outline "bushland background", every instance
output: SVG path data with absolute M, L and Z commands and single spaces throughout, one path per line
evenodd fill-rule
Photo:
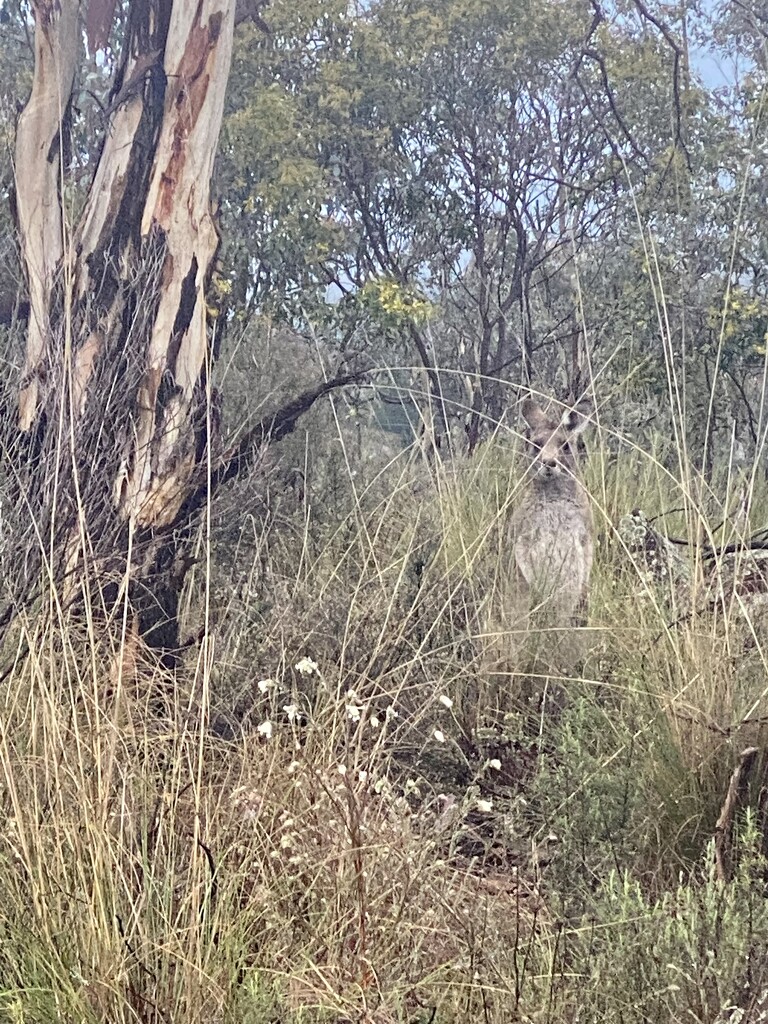
M 123 449 L 146 410 L 114 367 L 147 359 L 142 348 L 104 348 L 84 420 L 65 368 L 87 317 L 71 298 L 95 170 L 136 94 L 147 107 L 158 80 L 150 60 L 127 95 L 123 74 L 157 5 L 91 3 L 106 28 L 76 29 L 77 66 L 53 151 L 62 251 L 50 274 L 47 376 L 28 354 L 34 314 L 16 126 L 33 84 L 35 28 L 55 5 L 0 2 L 0 155 L 2 420 L 0 582 L 0 1019 L 11 1021 L 443 1022 L 728 1022 L 768 1020 L 765 571 L 768 296 L 768 11 L 762 3 L 551 0 L 281 0 L 238 7 L 212 186 L 219 248 L 207 274 L 195 465 L 204 468 L 185 519 L 155 520 L 111 498 Z M 597 408 L 584 462 L 598 533 L 585 660 L 554 715 L 526 661 L 491 668 L 493 605 L 511 570 L 502 527 L 524 480 L 516 403 L 528 389 L 569 403 L 590 392 Z M 32 375 L 48 396 L 20 422 Z M 180 387 L 172 376 L 156 405 L 172 402 Z M 129 307 L 141 341 L 141 301 Z

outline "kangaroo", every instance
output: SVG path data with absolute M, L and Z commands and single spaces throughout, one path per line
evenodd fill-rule
M 589 497 L 579 477 L 577 439 L 588 425 L 592 406 L 587 400 L 561 414 L 542 409 L 531 397 L 522 403 L 522 414 L 527 424 L 526 443 L 530 461 L 528 486 L 511 519 L 513 553 L 519 588 L 531 615 L 536 615 L 557 629 L 585 623 L 590 575 L 593 558 L 593 523 Z

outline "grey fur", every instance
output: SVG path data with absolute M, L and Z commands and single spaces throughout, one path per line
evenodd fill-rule
M 511 524 L 514 560 L 529 611 L 540 610 L 555 628 L 585 622 L 594 547 L 592 514 L 589 497 L 582 484 L 578 471 L 577 438 L 588 425 L 592 405 L 583 403 L 561 415 L 554 415 L 543 409 L 532 399 L 526 399 L 521 410 L 527 423 L 527 447 L 530 459 L 529 481 L 525 494 L 513 514 Z

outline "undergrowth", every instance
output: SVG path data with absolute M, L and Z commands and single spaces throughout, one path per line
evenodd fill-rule
M 498 436 L 472 460 L 445 468 L 405 453 L 365 483 L 351 479 L 340 508 L 314 508 L 311 497 L 273 516 L 213 534 L 210 576 L 198 570 L 188 601 L 190 628 L 208 624 L 202 643 L 173 674 L 156 661 L 120 616 L 111 631 L 52 611 L 18 621 L 7 649 L 0 722 L 0 775 L 4 820 L 0 836 L 0 1020 L 31 1021 L 445 1022 L 758 1021 L 768 1010 L 768 915 L 762 754 L 729 821 L 717 823 L 733 771 L 746 745 L 764 748 L 766 688 L 759 608 L 710 597 L 697 551 L 733 534 L 728 493 L 682 486 L 658 454 L 632 450 L 613 460 L 597 445 L 585 472 L 595 503 L 598 543 L 584 664 L 572 678 L 541 679 L 520 654 L 502 673 L 489 668 L 489 610 L 509 582 L 504 525 L 522 480 L 512 437 Z M 687 541 L 685 591 L 630 551 L 617 526 L 622 515 L 639 504 L 650 518 L 672 508 L 665 531 Z M 763 502 L 756 484 L 752 515 Z

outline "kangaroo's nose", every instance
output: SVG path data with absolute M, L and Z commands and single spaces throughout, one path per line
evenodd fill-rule
M 557 465 L 557 459 L 549 457 L 551 458 L 544 458 L 542 461 L 544 466 L 549 469 L 554 469 Z

